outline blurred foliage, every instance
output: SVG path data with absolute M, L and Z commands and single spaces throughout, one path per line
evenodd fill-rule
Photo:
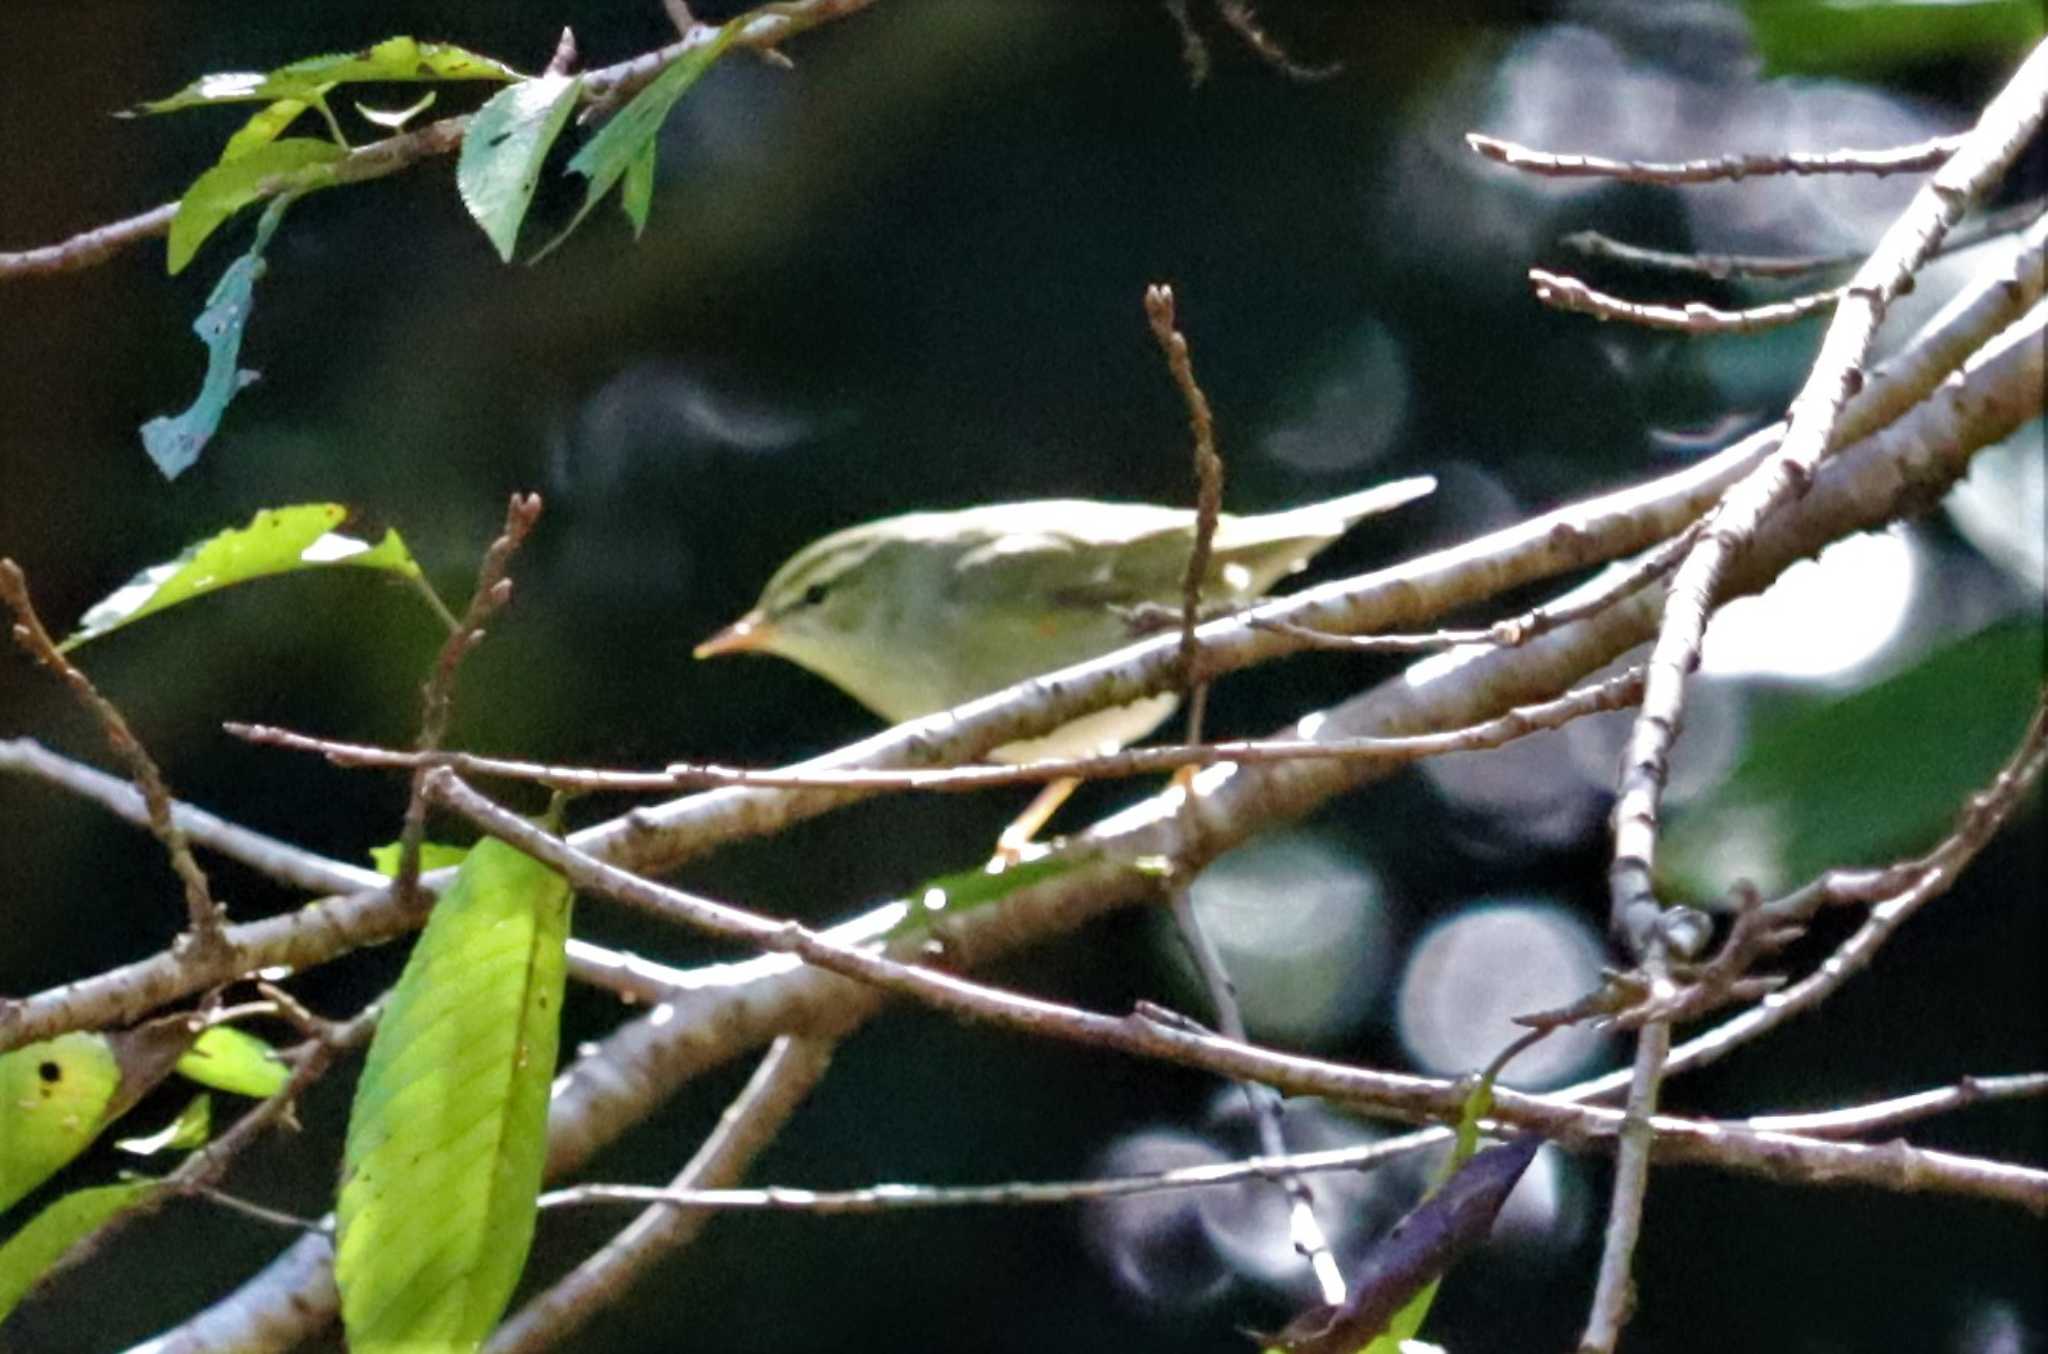
M 1879 76 L 1905 68 L 1936 66 L 1953 60 L 2001 59 L 2040 40 L 2048 25 L 2040 0 L 1743 0 L 1743 8 L 1767 70 L 1775 75 Z
M 1664 837 L 1662 871 L 1691 897 L 1712 899 L 1745 878 L 1767 894 L 1781 892 L 1830 867 L 1877 866 L 1929 847 L 1951 826 L 1965 797 L 1983 786 L 2008 758 L 2040 697 L 2047 635 L 2039 618 L 2004 623 L 1948 645 L 1881 682 L 1839 697 L 1808 696 L 1752 734 L 1734 771 L 1713 790 L 1676 812 Z

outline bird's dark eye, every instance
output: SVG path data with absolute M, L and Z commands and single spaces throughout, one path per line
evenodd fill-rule
M 826 599 L 829 590 L 826 584 L 819 582 L 814 582 L 808 586 L 800 596 L 799 605 L 803 607 L 810 607 L 819 605 Z

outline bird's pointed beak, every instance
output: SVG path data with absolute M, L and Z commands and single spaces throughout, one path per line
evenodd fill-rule
M 775 627 L 759 609 L 751 611 L 696 646 L 692 653 L 695 658 L 702 659 L 734 653 L 763 651 L 773 642 Z

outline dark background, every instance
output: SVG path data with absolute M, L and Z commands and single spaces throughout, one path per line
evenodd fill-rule
M 1912 185 L 1741 185 L 1694 191 L 1537 183 L 1482 165 L 1458 144 L 1469 128 L 1564 148 L 1673 158 L 1749 148 L 1894 144 L 1965 126 L 2021 49 L 1962 41 L 1856 72 L 1765 72 L 1743 11 L 1708 4 L 1268 6 L 1263 18 L 1305 60 L 1341 60 L 1336 79 L 1299 85 L 1255 60 L 1194 0 L 1213 69 L 1195 90 L 1161 8 L 1042 0 L 892 0 L 791 44 L 793 74 L 741 56 L 715 70 L 668 124 L 652 225 L 637 245 L 609 204 L 541 267 L 502 266 L 459 206 L 447 161 L 298 203 L 272 246 L 242 364 L 262 370 L 196 468 L 167 485 L 141 454 L 134 427 L 191 399 L 202 363 L 188 326 L 250 225 L 230 224 L 174 279 L 153 242 L 84 273 L 0 284 L 0 538 L 58 629 L 140 567 L 270 504 L 334 498 L 399 527 L 446 596 L 462 597 L 509 492 L 538 489 L 549 503 L 510 610 L 465 671 L 455 740 L 521 756 L 642 765 L 691 756 L 767 764 L 870 731 L 866 712 L 793 666 L 690 663 L 690 646 L 745 606 L 777 562 L 823 531 L 887 512 L 1032 496 L 1187 500 L 1185 418 L 1142 319 L 1143 285 L 1170 280 L 1221 430 L 1233 508 L 1273 508 L 1424 470 L 1445 482 L 1436 499 L 1342 541 L 1318 567 L 1333 577 L 1665 469 L 1768 418 L 1795 387 L 1819 330 L 1693 344 L 1546 313 L 1527 300 L 1527 267 L 1567 264 L 1556 236 L 1589 225 L 1661 246 L 1823 252 L 1869 242 Z M 587 1350 L 1240 1350 L 1235 1327 L 1280 1325 L 1291 1300 L 1251 1274 L 1232 1280 L 1199 1226 L 1171 1209 L 1144 1257 L 1118 1256 L 1092 1217 L 1054 1208 L 857 1219 L 730 1217 L 574 1342 Z M 438 1 L 349 5 L 13 4 L 0 17 L 0 248 L 37 245 L 176 197 L 240 119 L 230 110 L 119 124 L 105 114 L 212 70 L 257 69 L 403 32 L 458 42 L 534 70 L 566 19 L 595 66 L 668 40 L 658 5 L 588 1 L 567 9 Z M 1785 1187 L 1688 1168 L 1655 1178 L 1631 1349 L 2039 1349 L 2039 1225 L 2006 1208 L 1899 1194 Z M 83 653 L 186 797 L 242 822 L 349 860 L 395 835 L 403 784 L 237 745 L 217 725 L 240 718 L 393 743 L 409 738 L 437 624 L 395 587 L 345 572 L 262 583 L 138 626 Z M 1171 1132 L 1241 1153 L 1209 1080 L 898 1012 L 858 1035 L 754 1178 L 815 1186 L 1082 1176 L 1115 1145 Z M 2042 865 L 2038 806 L 1825 1011 L 1670 1091 L 1677 1109 L 1730 1114 L 1841 1104 L 2039 1064 Z M 1605 768 L 1573 773 L 1558 754 L 1486 787 L 1416 772 L 1331 806 L 1301 837 L 1371 870 L 1397 947 L 1479 898 L 1535 902 L 1598 927 Z M 28 993 L 160 948 L 180 915 L 173 884 L 148 839 L 47 787 L 7 780 L 0 789 L 7 854 L 0 992 Z M 835 919 L 979 858 L 1019 796 L 878 801 L 718 855 L 682 882 L 776 913 Z M 281 1238 L 227 1213 L 189 1204 L 131 1232 L 0 1332 L 10 1350 L 110 1350 L 164 1328 L 263 1263 Z M 1427 1334 L 1456 1351 L 1568 1348 L 1588 1300 L 1606 1174 L 1598 1163 L 1557 1162 L 1553 1227 L 1485 1254 L 1448 1285 Z M 1904 531 L 1917 585 L 1897 632 L 1853 672 L 1807 681 L 1760 669 L 1708 680 L 1743 715 L 1724 736 L 1830 702 L 2002 616 L 2039 614 L 2040 598 L 1938 516 Z M 1140 995 L 1192 1003 L 1154 919 L 1127 914 L 999 972 L 1002 981 L 1112 1010 Z M 350 1080 L 337 1076 L 308 1100 L 305 1134 L 253 1152 L 235 1188 L 308 1215 L 327 1206 Z M 1224 684 L 1218 727 L 1257 732 L 1393 670 L 1305 658 Z M 745 1074 L 707 1077 L 597 1162 L 600 1179 L 667 1179 Z M 104 765 L 96 735 L 43 675 L 0 659 L 0 736 L 27 734 Z M 2040 1110 L 1994 1105 L 1915 1129 L 1914 1141 L 2039 1162 Z M 294 989 L 322 1011 L 350 1011 L 396 975 L 396 945 L 302 976 Z M 1391 994 L 1312 1040 L 1334 1055 L 1408 1066 Z M 578 932 L 685 964 L 717 952 L 589 903 Z M 558 1274 L 625 1217 L 544 1217 L 530 1275 Z M 215 883 L 240 919 L 301 901 L 226 863 Z M 1611 268 L 1590 272 L 1639 296 L 1753 299 Z M 568 1043 L 611 1027 L 616 1004 L 574 992 Z M 58 1183 L 109 1179 L 120 1159 L 98 1150 Z M 565 221 L 579 190 L 552 188 L 536 217 Z M 1091 791 L 1070 820 L 1129 799 L 1123 788 Z M 1827 824 L 1829 785 L 1788 810 Z M 451 86 L 429 117 L 483 97 Z M 1933 722 L 1980 713 L 1965 690 Z

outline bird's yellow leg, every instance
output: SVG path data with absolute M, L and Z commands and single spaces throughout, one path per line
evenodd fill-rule
M 1031 803 L 999 836 L 994 855 L 994 861 L 1005 867 L 1019 862 L 1037 834 L 1065 801 L 1082 782 L 1076 778 L 1065 778 L 1046 783 Z

